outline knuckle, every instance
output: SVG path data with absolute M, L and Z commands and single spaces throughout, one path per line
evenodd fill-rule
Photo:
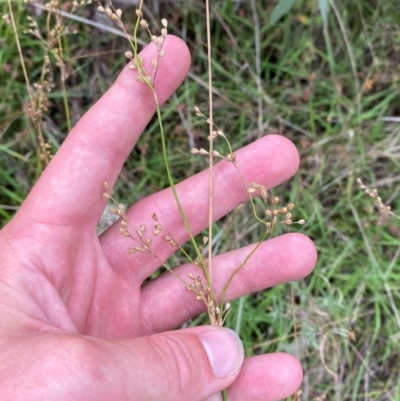
M 167 372 L 168 388 L 172 393 L 185 395 L 187 398 L 191 393 L 193 397 L 196 392 L 195 388 L 200 375 L 201 375 L 199 364 L 195 352 L 191 352 L 190 347 L 181 337 L 174 334 L 166 333 L 149 337 L 150 342 L 155 352 L 156 358 L 159 360 L 154 362 L 162 367 L 163 373 Z

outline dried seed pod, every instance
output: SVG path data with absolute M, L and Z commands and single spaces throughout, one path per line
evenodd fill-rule
M 132 60 L 133 58 L 133 53 L 131 51 L 126 51 L 124 54 L 128 59 Z
M 230 153 L 226 158 L 226 160 L 229 162 L 233 162 L 233 164 L 236 160 L 236 154 L 234 153 Z
M 199 106 L 195 106 L 193 109 L 194 113 L 199 116 L 202 116 L 203 115 L 198 107 Z
M 272 204 L 276 204 L 280 202 L 280 198 L 276 196 L 277 197 L 273 197 L 271 202 Z

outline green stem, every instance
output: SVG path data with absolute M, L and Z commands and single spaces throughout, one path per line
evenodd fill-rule
M 66 77 L 65 74 L 65 67 L 63 53 L 62 55 L 63 48 L 60 35 L 58 35 L 57 40 L 58 40 L 58 44 L 60 61 L 60 68 L 64 68 L 64 71 L 62 71 L 61 76 L 61 83 L 63 96 L 63 100 L 66 119 L 67 120 L 67 124 L 68 132 L 71 131 L 72 127 L 71 123 L 70 112 L 66 87 L 65 82 Z
M 174 197 L 183 221 L 186 229 L 190 237 L 190 239 L 198 257 L 203 269 L 208 285 L 210 285 L 208 272 L 206 267 L 202 256 L 190 227 L 189 223 L 180 201 L 178 196 L 174 182 L 172 177 L 168 160 L 166 143 L 164 130 L 163 127 L 160 107 L 157 102 L 156 106 L 156 110 L 161 136 L 162 147 L 163 157 L 166 169 L 168 180 Z
M 244 260 L 233 272 L 226 283 L 223 289 L 221 300 L 221 304 L 222 306 L 225 302 L 225 296 L 226 292 L 229 287 L 231 282 L 234 277 L 247 263 L 250 258 L 257 250 L 267 237 L 269 233 L 265 233 L 261 239 L 247 256 Z
M 257 213 L 255 204 L 252 196 L 249 193 L 249 199 L 252 206 L 253 212 L 253 214 L 258 221 L 264 224 L 266 223 L 264 220 L 259 217 Z M 234 165 L 243 184 L 245 189 L 247 190 L 248 186 L 238 166 L 235 161 Z

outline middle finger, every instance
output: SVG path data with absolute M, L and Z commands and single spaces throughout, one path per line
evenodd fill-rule
M 134 255 L 129 254 L 128 249 L 136 244 L 129 238 L 123 237 L 118 231 L 120 226 L 118 222 L 108 229 L 100 238 L 103 249 L 110 263 L 120 276 L 129 282 L 140 283 L 148 277 L 159 267 L 160 263 L 157 259 L 166 260 L 176 249 L 163 239 L 163 235 L 153 238 L 153 228 L 154 222 L 151 217 L 152 213 L 156 213 L 162 225 L 174 238 L 181 245 L 188 240 L 189 236 L 183 222 L 171 190 L 170 188 L 140 200 L 127 211 L 127 216 L 133 227 L 137 229 L 141 225 L 145 226 L 144 237 L 152 239 L 153 243 L 151 247 L 157 258 L 146 252 L 140 252 Z M 269 188 L 276 186 L 291 177 L 298 170 L 299 158 L 297 150 L 291 142 L 282 136 L 274 135 L 268 135 L 236 152 L 239 169 L 247 182 L 254 181 Z M 233 164 L 223 160 L 214 167 L 213 221 L 217 220 L 248 199 L 248 195 Z M 177 193 L 186 215 L 192 231 L 195 236 L 208 225 L 208 171 L 206 170 L 176 185 Z

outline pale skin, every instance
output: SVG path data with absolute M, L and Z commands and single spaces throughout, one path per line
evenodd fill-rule
M 98 237 L 96 227 L 107 201 L 102 196 L 104 180 L 114 184 L 124 162 L 154 112 L 153 97 L 146 86 L 136 81 L 134 72 L 125 68 L 114 85 L 81 120 L 71 132 L 13 219 L 0 233 L 0 400 L 130 400 L 199 401 L 220 399 L 219 392 L 228 387 L 229 401 L 267 401 L 278 400 L 293 394 L 301 384 L 302 368 L 294 357 L 280 353 L 242 359 L 241 348 L 224 329 L 214 329 L 209 326 L 174 330 L 190 318 L 204 311 L 204 305 L 173 276 L 167 272 L 145 286 L 141 285 L 159 266 L 158 260 L 146 253 L 128 255 L 130 241 L 118 234 L 118 223 Z M 226 295 L 231 299 L 281 283 L 301 278 L 310 273 L 316 263 L 316 250 L 311 241 L 302 234 L 287 234 L 265 242 L 233 281 Z M 300 159 L 294 145 L 283 137 L 270 135 L 237 152 L 238 163 L 246 179 L 272 187 L 294 176 Z M 170 189 L 141 200 L 126 212 L 133 225 L 144 224 L 151 238 L 151 213 L 156 212 L 162 222 L 181 244 L 188 238 Z M 190 58 L 186 45 L 179 39 L 169 36 L 164 47 L 166 54 L 160 65 L 155 86 L 160 103 L 164 103 L 188 73 Z M 215 187 L 214 218 L 218 219 L 246 200 L 247 195 L 232 165 L 223 161 L 215 166 Z M 178 192 L 194 232 L 199 232 L 207 226 L 207 171 L 178 184 Z M 215 258 L 213 265 L 213 281 L 218 295 L 232 271 L 252 248 L 246 247 Z M 202 341 L 214 330 L 218 330 L 228 347 L 223 361 L 231 361 L 231 366 L 214 370 Z M 175 251 L 167 242 L 159 238 L 153 240 L 153 249 L 162 260 Z M 147 66 L 156 53 L 151 44 L 142 53 Z M 183 277 L 194 270 L 191 265 L 177 267 L 176 272 Z

